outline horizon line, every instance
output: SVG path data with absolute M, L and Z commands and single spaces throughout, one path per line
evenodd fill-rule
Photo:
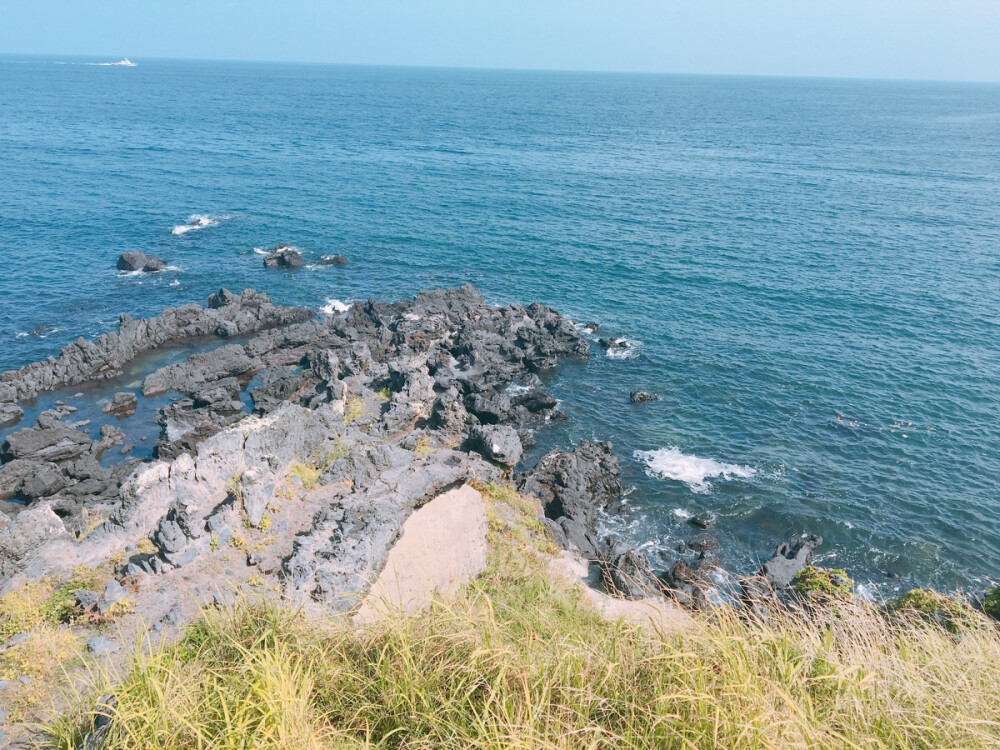
M 752 78 L 914 83 L 944 83 L 986 85 L 999 85 L 1000 80 L 984 79 L 914 78 L 899 76 L 858 76 L 827 74 L 763 73 L 695 72 L 613 69 L 555 68 L 395 63 L 230 58 L 141 56 L 136 58 L 126 55 L 122 55 L 133 62 L 143 59 L 160 62 L 187 62 L 260 64 L 368 68 L 435 70 L 530 73 L 566 73 L 624 75 L 640 75 L 674 77 L 705 77 Z M 90 58 L 103 60 L 117 56 L 92 54 L 36 52 L 29 53 L 0 51 L 0 57 L 71 58 Z

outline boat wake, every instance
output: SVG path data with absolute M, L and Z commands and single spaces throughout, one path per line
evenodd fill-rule
M 126 57 L 121 60 L 114 62 L 90 63 L 85 63 L 85 65 L 105 67 L 137 67 L 137 65 Z

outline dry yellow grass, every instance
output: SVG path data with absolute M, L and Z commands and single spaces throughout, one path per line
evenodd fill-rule
M 489 570 L 455 602 L 438 604 L 421 617 L 391 619 L 363 631 L 335 621 L 317 621 L 263 600 L 207 613 L 176 646 L 141 650 L 124 675 L 98 675 L 76 711 L 52 728 L 54 746 L 70 748 L 93 721 L 94 699 L 114 688 L 115 704 L 104 748 L 434 748 L 747 748 L 995 748 L 1000 746 L 1000 645 L 994 625 L 978 615 L 951 632 L 929 621 L 885 613 L 861 603 L 842 603 L 809 617 L 781 614 L 760 623 L 727 608 L 700 615 L 683 631 L 651 633 L 631 624 L 602 620 L 578 595 L 542 574 L 545 551 L 530 505 L 502 488 L 488 487 L 492 549 Z

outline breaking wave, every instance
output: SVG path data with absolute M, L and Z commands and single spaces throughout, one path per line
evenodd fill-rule
M 704 493 L 710 489 L 709 479 L 750 479 L 758 472 L 752 467 L 720 462 L 712 459 L 683 454 L 676 446 L 662 449 L 649 451 L 636 451 L 634 457 L 646 464 L 646 474 L 652 477 L 670 479 L 686 483 L 693 492 Z

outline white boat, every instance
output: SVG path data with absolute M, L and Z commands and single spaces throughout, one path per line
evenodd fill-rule
M 138 65 L 133 62 L 126 57 L 121 60 L 117 62 L 109 63 L 109 65 L 116 66 L 135 67 Z

